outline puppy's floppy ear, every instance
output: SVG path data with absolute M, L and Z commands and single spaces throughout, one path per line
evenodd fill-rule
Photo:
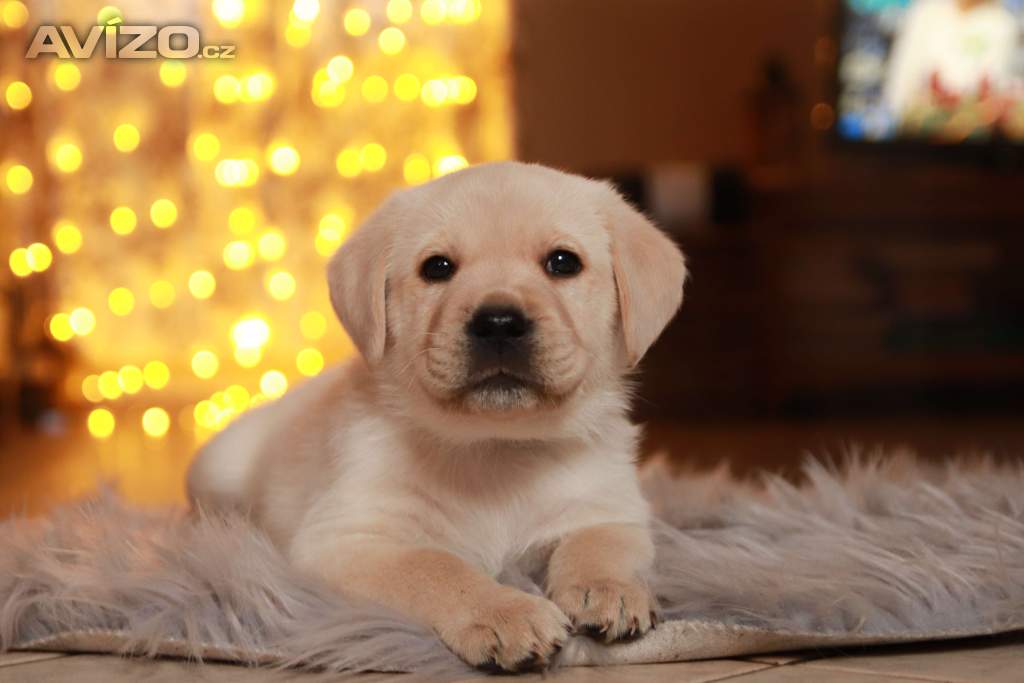
M 346 331 L 368 363 L 374 364 L 382 358 L 386 341 L 386 286 L 388 262 L 390 257 L 392 234 L 390 210 L 393 200 L 388 200 L 355 231 L 335 254 L 328 265 L 328 284 L 331 301 L 335 311 Z
M 611 187 L 605 186 L 604 214 L 610 234 L 613 269 L 618 298 L 620 320 L 629 367 L 637 364 L 675 314 L 682 302 L 684 282 L 687 274 L 684 257 L 673 241 L 630 205 Z

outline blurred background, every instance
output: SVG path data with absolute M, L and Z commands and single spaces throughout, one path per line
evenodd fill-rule
M 683 309 L 645 361 L 635 416 L 648 425 L 647 450 L 668 449 L 682 462 L 792 471 L 807 452 L 834 456 L 864 446 L 910 447 L 933 459 L 973 450 L 1009 457 L 1024 451 L 1024 206 L 1019 195 L 1024 172 L 1024 9 L 1018 0 L 468 0 L 128 0 L 114 6 L 77 0 L 0 0 L 0 283 L 0 513 L 37 512 L 108 482 L 132 500 L 159 503 L 184 500 L 184 472 L 195 448 L 238 415 L 354 353 L 330 309 L 323 274 L 325 260 L 386 194 L 478 162 L 514 157 L 613 180 L 685 248 L 692 272 Z M 133 25 L 197 27 L 204 57 L 107 58 L 105 45 Z M 46 26 L 58 27 L 36 58 L 26 58 Z M 97 24 L 95 56 L 76 60 Z

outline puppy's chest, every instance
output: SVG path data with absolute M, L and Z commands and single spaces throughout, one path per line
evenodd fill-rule
M 609 521 L 620 521 L 629 514 L 615 497 L 612 473 L 593 462 L 574 466 L 560 465 L 527 477 L 502 472 L 500 466 L 488 477 L 465 481 L 457 488 L 441 485 L 420 489 L 426 508 L 435 507 L 439 514 L 436 519 L 424 519 L 424 531 L 439 543 L 495 574 L 505 567 L 522 559 L 532 563 L 546 556 L 555 541 L 573 530 Z

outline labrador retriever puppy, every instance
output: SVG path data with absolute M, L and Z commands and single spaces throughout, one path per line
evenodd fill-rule
M 347 596 L 377 602 L 432 627 L 447 646 L 472 666 L 510 672 L 545 667 L 573 631 L 611 642 L 640 636 L 654 625 L 656 605 L 643 579 L 654 556 L 648 514 L 635 474 L 638 429 L 628 421 L 629 374 L 680 306 L 686 270 L 678 247 L 606 184 L 535 165 L 505 162 L 472 167 L 391 196 L 342 247 L 327 268 L 332 303 L 361 356 L 302 385 L 280 400 L 248 412 L 204 447 L 189 471 L 189 496 L 202 508 L 234 508 L 248 513 L 300 570 L 319 576 Z M 503 585 L 494 578 L 510 564 L 539 578 L 546 598 Z

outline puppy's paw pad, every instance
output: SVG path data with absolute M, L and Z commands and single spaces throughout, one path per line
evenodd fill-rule
M 636 639 L 643 635 L 655 625 L 654 600 L 644 583 L 609 580 L 596 580 L 564 587 L 558 587 L 551 591 L 550 597 L 572 621 L 576 632 L 606 643 Z
M 548 600 L 511 589 L 504 589 L 496 595 L 479 604 L 472 612 L 438 633 L 453 651 L 471 665 L 491 673 L 535 671 L 546 668 L 569 636 L 571 624 L 557 606 Z

